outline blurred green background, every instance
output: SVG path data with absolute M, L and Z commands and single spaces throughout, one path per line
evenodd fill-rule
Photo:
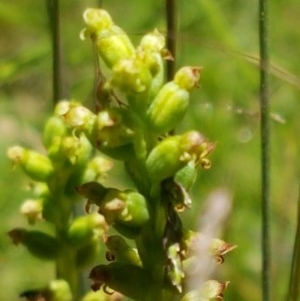
M 225 294 L 225 300 L 236 300 L 253 301 L 260 300 L 261 249 L 260 244 L 260 166 L 259 91 L 257 1 L 231 0 L 224 1 L 210 0 L 178 1 L 178 50 L 177 65 L 201 65 L 203 69 L 200 89 L 193 93 L 189 111 L 180 127 L 180 131 L 190 128 L 198 129 L 218 145 L 212 157 L 213 165 L 209 171 L 201 172 L 192 192 L 194 199 L 193 209 L 185 214 L 186 220 L 193 220 L 192 227 L 196 227 L 197 219 L 201 219 L 202 206 L 209 195 L 219 188 L 226 188 L 232 196 L 232 211 L 223 229 L 221 237 L 239 246 L 237 250 L 227 256 L 218 276 L 220 280 L 229 280 L 231 284 Z M 47 1 L 27 0 L 5 0 L 0 2 L 0 121 L 1 143 L 0 169 L 1 173 L 0 186 L 1 195 L 0 208 L 0 300 L 19 300 L 18 294 L 24 290 L 45 285 L 53 274 L 53 267 L 32 257 L 21 247 L 12 246 L 6 234 L 11 228 L 27 224 L 19 212 L 19 206 L 26 197 L 28 181 L 19 170 L 13 171 L 5 155 L 8 145 L 21 144 L 38 149 L 42 149 L 39 135 L 44 121 L 51 111 L 51 48 L 46 6 Z M 271 157 L 272 173 L 271 177 L 272 259 L 272 295 L 274 301 L 284 300 L 287 291 L 296 221 L 296 209 L 299 181 L 299 143 L 300 121 L 299 117 L 300 101 L 299 55 L 300 51 L 300 2 L 296 0 L 272 0 L 270 4 L 270 51 L 272 66 L 271 70 L 272 152 Z M 94 75 L 94 60 L 91 43 L 79 41 L 79 32 L 83 28 L 82 13 L 85 8 L 98 5 L 100 1 L 65 1 L 61 0 L 61 31 L 63 48 L 64 82 L 66 97 L 86 102 L 91 101 Z M 155 28 L 165 31 L 164 1 L 160 0 L 104 0 L 104 6 L 111 14 L 116 22 L 128 32 L 134 41 L 138 41 L 142 34 Z

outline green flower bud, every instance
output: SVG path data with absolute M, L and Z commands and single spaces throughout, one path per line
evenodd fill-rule
M 217 238 L 209 238 L 204 235 L 204 234 L 196 232 L 190 231 L 189 231 L 185 234 L 185 238 L 184 240 L 186 247 L 188 256 L 192 256 L 202 251 L 203 245 L 204 243 L 208 244 L 208 250 L 218 264 L 223 263 L 224 261 L 224 255 L 233 250 L 238 246 L 234 245 Z
M 176 84 L 181 88 L 189 91 L 190 90 L 196 86 L 197 86 L 200 76 L 201 67 L 195 67 L 187 66 L 189 67 L 184 67 L 178 70 L 175 75 L 173 80 L 175 84 Z
M 89 159 L 92 153 L 92 147 L 88 140 L 84 135 L 85 134 L 81 134 L 79 137 L 71 136 L 64 137 L 61 142 L 61 148 L 59 154 L 61 157 L 66 159 L 73 165 L 78 165 L 82 164 L 85 165 L 87 160 Z
M 86 244 L 91 241 L 94 236 L 101 237 L 107 230 L 107 225 L 103 216 L 96 213 L 76 218 L 70 226 L 67 233 L 67 240 L 70 245 L 77 248 L 82 246 Z
M 150 153 L 146 161 L 146 166 L 150 179 L 155 182 L 159 182 L 164 179 L 168 178 L 174 175 L 178 170 L 184 166 L 184 162 L 180 161 L 181 152 L 179 146 L 180 140 L 180 136 L 170 136 L 162 141 L 155 147 L 153 149 Z
M 83 14 L 83 18 L 88 27 L 87 27 L 90 32 L 95 32 L 100 31 L 104 29 L 110 28 L 113 24 L 111 17 L 108 12 L 102 9 L 99 9 L 89 8 L 85 10 Z
M 100 248 L 100 243 L 99 238 L 96 234 L 89 242 L 78 249 L 76 255 L 76 266 L 79 268 L 84 268 L 91 265 L 91 264 L 95 262 L 96 258 L 100 257 L 99 256 Z
M 229 282 L 222 283 L 216 280 L 208 280 L 203 284 L 199 290 L 195 290 L 191 291 L 184 296 L 181 300 L 182 301 L 199 301 L 199 300 L 203 301 L 222 300 L 223 298 L 223 294 L 224 290 L 228 287 Z
M 58 102 L 54 110 L 54 114 L 60 116 L 62 116 L 66 114 L 67 112 L 76 107 L 81 106 L 81 103 L 76 101 L 70 100 L 72 101 L 67 100 L 63 100 L 63 101 Z
M 117 222 L 126 226 L 134 228 L 139 228 L 143 226 L 149 219 L 149 215 L 147 206 L 145 198 L 142 195 L 135 191 L 131 190 L 120 191 L 115 189 L 111 189 L 105 196 L 101 203 L 99 208 L 99 212 L 105 216 L 107 222 L 110 223 Z
M 83 16 L 87 26 L 80 34 L 81 39 L 91 38 L 95 43 L 97 49 L 100 55 L 108 67 L 111 68 L 112 67 L 121 60 L 129 57 L 133 55 L 135 51 L 134 47 L 127 34 L 119 27 L 114 24 L 109 14 L 105 10 L 101 9 L 94 9 L 90 8 L 85 11 Z
M 134 121 L 131 116 L 128 110 L 117 108 L 112 108 L 105 111 L 100 112 L 97 117 L 95 125 L 95 140 L 98 146 L 99 147 L 103 146 L 113 148 L 121 146 L 132 142 L 134 135 L 134 131 L 131 129 L 134 125 Z
M 102 285 L 107 286 L 112 289 L 130 298 L 137 300 L 145 300 L 146 296 L 148 295 L 151 288 L 151 280 L 149 276 L 144 269 L 135 265 L 114 262 L 108 265 L 98 265 L 92 269 L 89 276 L 93 282 L 91 287 L 95 291 L 100 289 Z
M 125 93 L 130 94 L 136 93 L 140 93 L 146 91 L 150 85 L 152 78 L 151 72 L 145 63 L 138 59 L 138 57 L 132 57 L 134 58 L 122 59 L 119 63 L 114 65 L 111 82 L 113 86 L 117 87 Z
M 181 135 L 168 137 L 157 145 L 150 153 L 146 161 L 146 166 L 150 179 L 155 183 L 173 176 L 181 169 L 191 161 L 194 161 L 201 164 L 206 157 L 213 149 L 213 145 L 207 142 L 203 135 L 195 131 L 191 131 Z
M 38 199 L 37 200 L 29 199 L 30 200 L 26 200 L 22 205 L 20 209 L 21 213 L 27 217 L 28 221 L 29 224 L 32 225 L 36 223 L 37 221 L 42 220 L 42 216 L 43 204 L 42 200 Z
M 56 148 L 56 146 L 60 141 L 62 137 L 67 135 L 68 131 L 66 125 L 61 117 L 55 115 L 50 117 L 46 123 L 43 133 L 43 141 L 45 146 L 48 150 L 52 148 Z
M 100 56 L 108 67 L 112 68 L 121 61 L 129 58 L 133 56 L 135 52 L 135 49 L 131 41 L 126 33 L 119 27 L 114 25 L 108 29 L 96 32 L 92 38 L 94 41 L 98 52 Z
M 189 102 L 189 92 L 192 87 L 194 87 L 199 78 L 199 69 L 195 67 L 183 67 L 177 72 L 173 81 L 168 83 L 163 86 L 154 99 L 147 111 L 147 116 L 149 124 L 151 130 L 158 134 L 162 134 L 167 132 L 173 129 L 184 116 L 186 112 Z M 198 72 L 194 71 L 198 69 Z
M 88 132 L 92 130 L 94 123 L 96 119 L 96 115 L 86 108 L 80 105 L 73 104 L 73 106 L 71 102 L 71 104 L 61 104 L 61 108 L 57 107 L 58 114 L 64 118 L 67 125 L 72 128 L 77 130 L 81 130 L 85 132 Z
M 53 172 L 53 167 L 51 161 L 45 156 L 39 153 L 32 150 L 28 150 L 23 148 L 19 146 L 15 146 L 10 148 L 9 147 L 7 154 L 9 159 L 16 165 L 20 165 L 26 174 L 36 181 L 42 181 L 40 182 L 46 181 L 52 176 Z
M 57 239 L 47 234 L 40 231 L 33 231 L 35 230 L 30 231 L 23 228 L 16 228 L 11 230 L 8 234 L 16 245 L 23 244 L 28 250 L 31 254 L 39 258 L 47 260 L 51 260 L 55 259 L 60 249 L 59 243 Z
M 50 298 L 51 301 L 72 301 L 73 299 L 70 287 L 69 286 L 68 282 L 62 279 L 58 279 L 51 281 L 48 287 L 48 290 Z
M 135 151 L 136 140 L 142 138 L 138 134 L 138 125 L 139 123 L 136 117 L 133 113 L 126 109 L 122 108 L 112 108 L 105 111 L 100 112 L 97 117 L 94 127 L 94 129 L 90 137 L 87 135 L 91 141 L 100 151 L 109 156 L 115 159 L 120 160 L 126 160 L 132 157 L 132 155 Z
M 141 266 L 141 261 L 138 254 L 137 249 L 132 248 L 126 241 L 122 236 L 116 235 L 111 235 L 113 236 L 108 236 L 105 240 L 105 245 L 107 246 L 108 250 L 107 256 L 111 257 L 118 262 L 123 263 L 130 263 L 136 265 Z
M 98 156 L 93 158 L 88 162 L 86 169 L 84 173 L 82 182 L 88 182 L 96 180 L 100 180 L 106 178 L 108 172 L 113 166 L 113 162 L 110 160 L 102 156 Z
M 137 50 L 138 51 L 142 50 L 145 51 L 154 53 L 158 53 L 162 51 L 164 49 L 165 45 L 165 38 L 156 28 L 154 31 L 147 34 L 142 37 L 140 44 Z
M 47 184 L 43 182 L 33 182 L 35 183 L 30 183 L 30 188 L 35 197 L 40 197 L 44 198 L 49 196 L 50 192 L 49 193 L 49 188 Z

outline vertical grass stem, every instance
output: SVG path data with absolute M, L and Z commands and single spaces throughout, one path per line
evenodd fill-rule
M 297 209 L 297 222 L 296 235 L 294 245 L 293 255 L 291 268 L 289 284 L 288 301 L 299 301 L 300 295 L 300 285 L 299 287 L 300 279 L 300 184 L 299 186 L 298 198 Z
M 176 7 L 176 0 L 166 0 L 166 7 L 165 5 L 166 12 L 167 34 L 167 48 L 171 53 L 174 59 L 175 60 L 168 60 L 167 63 L 167 80 L 169 81 L 173 79 L 175 73 L 176 65 L 176 34 L 177 28 Z
M 63 91 L 62 68 L 62 61 L 61 48 L 60 17 L 60 13 L 59 0 L 47 0 L 47 4 L 49 20 L 51 38 L 52 46 L 52 76 L 53 104 L 56 105 L 57 101 L 63 98 Z
M 260 59 L 260 108 L 261 118 L 260 122 L 261 126 L 261 199 L 262 221 L 262 301 L 270 301 L 271 266 L 270 241 L 270 130 L 269 107 L 269 54 L 268 21 L 268 0 L 259 0 L 259 37 Z

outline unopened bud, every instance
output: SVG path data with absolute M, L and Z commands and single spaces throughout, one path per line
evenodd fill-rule
M 16 165 L 20 165 L 27 175 L 31 177 L 34 180 L 43 182 L 48 180 L 53 173 L 53 166 L 49 158 L 39 153 L 32 150 L 28 150 L 23 148 L 19 146 L 15 146 L 10 148 L 9 147 L 7 154 L 10 160 Z
M 55 259 L 60 249 L 59 243 L 57 239 L 43 232 L 34 230 L 30 231 L 23 228 L 15 228 L 8 233 L 11 238 L 16 245 L 21 244 L 25 246 L 31 254 L 37 257 L 42 259 L 51 260 Z
M 174 80 L 164 85 L 158 93 L 151 104 L 147 111 L 147 115 L 149 124 L 151 130 L 158 134 L 162 134 L 167 132 L 175 128 L 179 120 L 182 120 L 186 112 L 189 102 L 189 90 L 194 87 L 199 77 L 195 75 L 196 71 L 192 71 L 197 67 L 184 67 L 176 73 Z
M 26 200 L 22 205 L 20 209 L 21 213 L 27 217 L 29 225 L 30 224 L 35 224 L 37 221 L 42 220 L 42 213 L 43 207 L 42 200 L 38 200 L 28 199 L 30 200 Z
M 95 235 L 99 237 L 104 234 L 107 230 L 107 225 L 103 216 L 99 214 L 95 213 L 92 214 L 76 218 L 70 226 L 67 235 L 69 244 L 75 247 L 79 247 L 84 245 L 91 241 L 91 240 Z

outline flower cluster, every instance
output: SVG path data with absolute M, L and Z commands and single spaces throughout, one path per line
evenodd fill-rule
M 201 133 L 193 130 L 173 135 L 174 130 L 187 111 L 191 92 L 198 84 L 201 68 L 196 66 L 181 67 L 170 82 L 164 82 L 164 61 L 173 57 L 165 48 L 165 38 L 157 29 L 142 37 L 139 45 L 135 47 L 126 33 L 114 23 L 111 17 L 105 10 L 88 8 L 83 15 L 86 27 L 80 34 L 81 39 L 92 39 L 99 56 L 109 69 L 105 83 L 98 87 L 100 106 L 96 113 L 75 101 L 60 101 L 45 128 L 43 140 L 48 153 L 44 155 L 17 146 L 10 149 L 7 154 L 13 162 L 22 166 L 25 172 L 38 184 L 33 185 L 37 199 L 27 200 L 22 207 L 22 212 L 27 216 L 30 223 L 43 219 L 54 224 L 56 228 L 55 237 L 41 232 L 17 228 L 9 232 L 14 242 L 23 244 L 35 255 L 43 258 L 56 259 L 64 252 L 75 255 L 77 268 L 94 259 L 95 250 L 101 240 L 106 250 L 106 260 L 90 270 L 91 286 L 96 295 L 102 287 L 104 292 L 116 292 L 136 300 L 179 300 L 183 301 L 220 299 L 227 284 L 210 279 L 198 289 L 189 291 L 187 280 L 190 267 L 195 259 L 195 247 L 201 235 L 184 229 L 179 213 L 193 205 L 188 192 L 194 182 L 200 168 L 207 169 L 212 165 L 209 156 L 216 146 Z M 93 150 L 97 150 L 112 159 L 123 162 L 125 170 L 134 185 L 130 188 L 106 187 L 101 179 L 112 165 L 102 157 L 92 157 Z M 232 250 L 234 246 L 214 238 L 210 243 L 210 256 L 218 263 L 222 263 L 224 254 Z M 70 220 L 71 207 L 80 195 L 86 200 L 86 215 Z M 107 300 L 105 295 L 96 300 Z M 113 227 L 115 234 L 109 233 Z M 54 299 L 61 301 L 69 299 Z

